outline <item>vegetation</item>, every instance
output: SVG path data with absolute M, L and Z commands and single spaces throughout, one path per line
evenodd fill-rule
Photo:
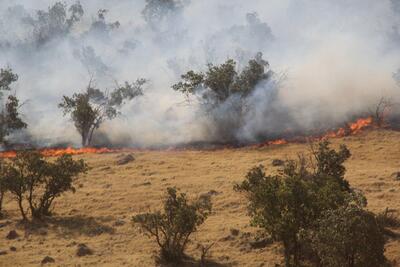
M 390 110 L 394 105 L 391 100 L 391 99 L 383 97 L 381 97 L 379 101 L 376 105 L 374 110 L 372 111 L 370 110 L 371 115 L 373 119 L 374 124 L 378 127 L 381 127 L 386 126 L 386 120 Z
M 62 155 L 53 162 L 46 161 L 43 157 L 40 152 L 34 151 L 20 151 L 4 168 L 3 184 L 8 191 L 16 198 L 23 220 L 28 220 L 26 209 L 29 209 L 33 218 L 39 219 L 45 216 L 51 215 L 51 208 L 54 200 L 62 194 L 68 191 L 74 192 L 73 182 L 73 178 L 79 174 L 85 172 L 87 167 L 83 160 L 74 161 L 70 155 Z M 28 208 L 23 207 L 26 200 L 28 204 Z
M 72 28 L 76 23 L 80 21 L 84 13 L 82 6 L 78 0 L 77 2 L 68 7 L 65 3 L 61 2 L 56 2 L 51 6 L 49 7 L 47 11 L 43 10 L 37 11 L 35 18 L 30 17 L 25 19 L 25 22 L 33 27 L 34 40 L 36 44 L 40 46 L 45 44 L 51 40 L 57 37 L 64 36 L 69 33 Z
M 146 0 L 146 7 L 142 10 L 142 14 L 144 19 L 153 30 L 157 30 L 160 26 L 165 20 L 170 18 L 183 8 L 183 4 L 181 0 Z
M 101 33 L 106 34 L 111 30 L 116 29 L 120 27 L 120 23 L 121 22 L 117 21 L 110 23 L 108 23 L 106 19 L 106 15 L 108 11 L 109 10 L 103 9 L 99 9 L 97 15 L 97 20 L 94 21 L 91 26 L 90 31 L 97 33 Z
M 19 112 L 19 107 L 20 107 L 18 98 L 16 96 L 9 94 L 5 103 L 2 107 L 0 115 L 0 143 L 4 144 L 6 141 L 6 137 L 13 132 L 27 127 L 27 125 L 21 118 Z M 18 75 L 14 73 L 9 67 L 4 69 L 0 69 L 0 100 L 3 100 L 4 93 L 11 91 L 11 84 L 18 80 Z
M 200 103 L 201 107 L 206 113 L 213 123 L 214 130 L 218 141 L 223 142 L 229 142 L 236 141 L 235 133 L 244 123 L 243 119 L 251 108 L 247 106 L 247 99 L 260 83 L 268 81 L 272 75 L 272 71 L 269 70 L 269 63 L 262 58 L 262 53 L 258 53 L 255 58 L 250 60 L 247 65 L 242 70 L 238 72 L 235 61 L 231 59 L 220 65 L 207 64 L 207 72 L 196 72 L 192 70 L 181 76 L 182 80 L 172 86 L 173 90 L 183 93 L 189 100 L 192 96 Z
M 93 135 L 95 130 L 98 129 L 105 120 L 111 120 L 119 115 L 119 110 L 126 100 L 130 100 L 143 94 L 142 86 L 146 83 L 145 79 L 139 79 L 133 83 L 124 82 L 125 84 L 117 88 L 109 94 L 93 87 L 91 81 L 89 84 L 85 92 L 79 93 L 75 93 L 72 97 L 64 96 L 62 102 L 58 105 L 63 111 L 65 115 L 69 114 L 82 138 L 82 145 L 87 146 L 91 144 Z
M 244 192 L 249 201 L 248 208 L 249 214 L 252 218 L 252 224 L 262 228 L 276 241 L 283 242 L 285 262 L 285 266 L 300 266 L 304 261 L 312 262 L 316 265 L 323 264 L 323 266 L 379 266 L 384 260 L 383 251 L 383 233 L 377 223 L 374 215 L 363 210 L 366 205 L 366 199 L 361 193 L 351 188 L 349 184 L 344 178 L 345 168 L 343 164 L 350 156 L 349 150 L 342 145 L 338 152 L 330 148 L 329 143 L 326 141 L 319 144 L 318 148 L 312 150 L 313 157 L 309 160 L 302 156 L 296 161 L 286 161 L 282 173 L 278 175 L 266 175 L 262 166 L 251 169 L 242 183 L 235 186 L 235 191 Z M 376 259 L 369 265 L 363 265 L 372 255 Z M 366 240 L 375 240 L 369 247 L 363 247 Z M 328 241 L 329 236 L 335 232 L 335 237 Z M 353 237 L 347 234 L 353 230 Z M 345 239 L 350 237 L 352 242 Z M 375 254 L 370 254 L 373 249 Z M 337 244 L 343 246 L 338 248 Z M 330 260 L 335 257 L 335 261 Z
M 200 72 L 195 72 L 192 70 L 181 76 L 182 81 L 172 86 L 173 89 L 182 93 L 189 97 L 191 95 L 196 95 L 202 104 L 212 105 L 210 106 L 213 107 L 224 102 L 233 95 L 238 95 L 242 98 L 246 97 L 254 90 L 256 85 L 260 82 L 267 79 L 271 76 L 271 72 L 267 70 L 269 66 L 268 62 L 262 59 L 262 53 L 258 53 L 256 57 L 248 62 L 248 65 L 239 74 L 236 70 L 236 62 L 230 58 L 224 63 L 217 66 L 210 64 L 207 65 L 208 69 L 206 73 Z
M 164 213 L 159 212 L 140 214 L 133 217 L 133 222 L 141 227 L 150 237 L 154 237 L 160 249 L 160 259 L 169 262 L 180 262 L 184 256 L 184 251 L 189 241 L 190 235 L 196 231 L 198 227 L 202 224 L 211 212 L 211 202 L 209 197 L 202 197 L 192 203 L 189 203 L 185 194 L 181 193 L 179 195 L 175 188 L 167 188 L 167 197 L 164 203 Z
M 324 213 L 318 222 L 318 226 L 312 238 L 312 245 L 318 255 L 322 266 L 334 267 L 338 266 L 349 267 L 370 267 L 381 266 L 385 260 L 384 255 L 384 246 L 385 242 L 382 230 L 376 219 L 375 215 L 362 209 L 362 208 L 356 205 L 347 205 L 334 210 L 329 210 Z

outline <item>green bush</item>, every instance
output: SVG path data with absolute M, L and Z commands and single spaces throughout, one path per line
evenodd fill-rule
M 312 262 L 317 265 L 321 261 L 320 257 L 307 234 L 312 231 L 316 231 L 320 227 L 317 222 L 329 211 L 334 211 L 350 204 L 355 205 L 361 209 L 366 206 L 366 200 L 363 194 L 352 189 L 344 178 L 345 168 L 343 164 L 350 156 L 349 150 L 343 146 L 337 151 L 329 147 L 329 143 L 325 141 L 319 144 L 318 148 L 312 151 L 312 159 L 307 159 L 301 155 L 297 161 L 286 161 L 282 172 L 277 175 L 266 175 L 263 166 L 259 166 L 250 170 L 242 183 L 235 186 L 235 190 L 244 193 L 249 201 L 248 210 L 253 225 L 262 228 L 276 241 L 283 242 L 285 263 L 286 266 L 299 266 L 304 261 Z
M 33 218 L 40 218 L 51 215 L 51 207 L 55 198 L 67 191 L 75 191 L 73 184 L 73 178 L 79 174 L 86 171 L 87 167 L 83 160 L 73 160 L 70 155 L 64 155 L 59 157 L 53 162 L 46 161 L 39 151 L 20 151 L 5 168 L 4 185 L 6 190 L 13 194 L 17 200 L 21 214 L 24 220 L 27 220 L 27 214 L 23 204 L 27 200 L 29 209 Z
M 318 227 L 312 238 L 312 245 L 319 257 L 322 266 L 333 267 L 375 267 L 380 266 L 385 262 L 384 251 L 384 246 L 385 242 L 382 229 L 377 222 L 375 215 L 355 205 L 347 205 L 334 210 L 329 210 L 324 213 L 318 223 Z
M 192 203 L 189 203 L 185 194 L 179 194 L 175 188 L 167 188 L 167 197 L 164 203 L 164 213 L 159 212 L 141 214 L 137 215 L 132 218 L 133 222 L 141 227 L 150 237 L 154 237 L 160 249 L 160 259 L 166 262 L 180 262 L 184 256 L 184 251 L 189 241 L 190 235 L 196 231 L 198 226 L 202 224 L 211 212 L 211 202 L 209 197 L 201 197 Z

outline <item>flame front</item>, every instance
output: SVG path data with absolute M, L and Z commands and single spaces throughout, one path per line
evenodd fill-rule
M 274 145 L 280 145 L 287 144 L 291 142 L 298 142 L 302 140 L 311 140 L 315 141 L 327 139 L 332 138 L 342 137 L 357 134 L 363 130 L 372 126 L 373 124 L 373 117 L 368 117 L 366 118 L 361 118 L 352 123 L 348 123 L 345 127 L 332 131 L 330 131 L 321 136 L 303 137 L 297 137 L 293 139 L 279 139 L 267 141 L 260 144 L 254 146 L 259 147 Z M 125 151 L 127 150 L 132 151 L 132 148 L 120 149 L 98 148 L 89 147 L 76 149 L 71 147 L 65 148 L 47 148 L 39 150 L 43 156 L 48 157 L 52 157 L 59 156 L 67 154 L 73 155 L 88 154 L 98 154 L 118 152 Z M 13 150 L 9 151 L 0 152 L 0 158 L 12 158 L 16 156 L 17 152 Z M 180 150 L 175 147 L 173 147 L 166 150 L 167 151 L 172 150 L 170 151 Z
M 303 140 L 310 139 L 314 141 L 323 140 L 331 138 L 346 137 L 344 136 L 354 135 L 359 133 L 366 128 L 372 127 L 373 123 L 373 119 L 372 117 L 368 117 L 366 118 L 361 118 L 356 121 L 352 123 L 347 123 L 347 127 L 343 127 L 338 129 L 334 131 L 330 131 L 321 136 L 316 137 L 300 138 L 295 138 L 295 140 Z M 290 140 L 282 139 L 278 139 L 276 140 L 268 141 L 261 144 L 257 145 L 257 147 L 260 147 L 272 145 L 281 145 L 285 144 L 290 143 Z
M 73 155 L 88 154 L 94 154 L 111 153 L 116 151 L 117 150 L 106 148 L 94 148 L 90 147 L 84 148 L 80 148 L 76 149 L 71 147 L 66 147 L 68 148 L 51 148 L 41 149 L 40 151 L 43 156 L 48 157 L 52 157 L 59 156 L 67 154 Z M 5 152 L 0 152 L 0 158 L 12 158 L 16 156 L 17 152 L 15 151 L 3 151 Z

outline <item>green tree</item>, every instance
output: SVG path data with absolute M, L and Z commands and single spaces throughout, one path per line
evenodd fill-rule
M 33 27 L 34 40 L 38 46 L 43 45 L 54 38 L 64 36 L 69 33 L 74 25 L 79 22 L 82 17 L 84 13 L 82 6 L 78 0 L 77 2 L 68 7 L 65 3 L 61 2 L 55 2 L 52 6 L 48 7 L 48 11 L 42 10 L 37 11 L 36 17 L 32 18 L 32 17 L 25 19 L 25 22 Z
M 299 266 L 307 254 L 314 255 L 315 251 L 306 254 L 311 242 L 302 233 L 315 229 L 317 220 L 321 217 L 324 212 L 337 209 L 351 202 L 356 203 L 363 208 L 366 204 L 365 196 L 350 188 L 344 177 L 345 169 L 343 164 L 351 154 L 344 145 L 337 151 L 330 149 L 328 142 L 321 142 L 314 154 L 313 160 L 307 160 L 304 156 L 300 156 L 298 161 L 287 161 L 281 173 L 277 175 L 266 175 L 262 166 L 251 169 L 242 183 L 235 186 L 235 191 L 244 192 L 249 201 L 248 209 L 252 225 L 263 228 L 274 240 L 283 242 L 285 262 L 286 266 Z
M 252 107 L 248 105 L 248 98 L 255 90 L 257 86 L 261 83 L 269 81 L 272 76 L 272 71 L 269 70 L 269 65 L 267 61 L 263 60 L 262 53 L 258 53 L 255 58 L 250 60 L 246 66 L 238 70 L 237 64 L 234 60 L 230 59 L 219 65 L 208 64 L 206 72 L 196 72 L 191 70 L 181 76 L 181 80 L 171 87 L 176 91 L 183 93 L 188 100 L 195 99 L 200 105 L 201 110 L 204 112 L 212 126 L 210 129 L 210 136 L 215 138 L 220 142 L 232 142 L 237 141 L 237 130 L 241 128 L 245 123 L 244 119 Z
M 91 81 L 89 84 L 85 92 L 79 93 L 75 93 L 72 97 L 64 96 L 62 102 L 58 105 L 63 111 L 65 115 L 69 114 L 82 138 L 82 145 L 87 146 L 91 144 L 94 131 L 99 128 L 104 121 L 113 119 L 120 114 L 119 109 L 124 105 L 126 100 L 131 100 L 139 96 L 143 95 L 143 86 L 147 81 L 144 79 L 139 79 L 132 83 L 125 82 L 125 84 L 116 88 L 116 89 L 109 94 L 93 87 Z
M 318 222 L 318 228 L 313 234 L 312 241 L 312 245 L 321 260 L 322 266 L 333 267 L 372 267 L 381 266 L 385 262 L 384 251 L 385 242 L 382 229 L 379 225 L 374 214 L 364 210 L 356 205 L 347 205 L 334 210 L 327 210 Z
M 54 161 L 46 161 L 41 153 L 37 151 L 20 151 L 5 168 L 3 180 L 6 189 L 16 198 L 23 220 L 27 220 L 27 210 L 24 206 L 24 201 L 27 201 L 29 210 L 33 218 L 40 218 L 51 215 L 51 207 L 55 198 L 68 191 L 75 191 L 73 184 L 73 180 L 77 175 L 86 171 L 87 167 L 83 160 L 73 160 L 70 154 L 61 156 Z
M 111 23 L 108 23 L 106 20 L 106 15 L 108 11 L 107 9 L 99 9 L 97 15 L 97 20 L 94 21 L 91 26 L 90 31 L 96 33 L 104 34 L 108 34 L 109 30 L 111 30 L 119 28 L 120 24 L 119 20 Z
M 160 258 L 167 262 L 180 262 L 184 255 L 184 251 L 189 241 L 190 237 L 205 220 L 211 212 L 211 203 L 209 197 L 201 197 L 192 203 L 189 203 L 185 194 L 181 193 L 179 195 L 175 188 L 167 188 L 167 197 L 164 203 L 164 213 L 159 212 L 140 214 L 133 217 L 133 222 L 141 227 L 150 237 L 154 237 L 161 250 L 160 251 Z
M 146 0 L 146 4 L 144 9 L 142 11 L 142 15 L 144 19 L 153 30 L 158 30 L 161 24 L 166 20 L 177 14 L 183 7 L 183 1 L 179 0 Z
M 244 98 L 250 94 L 255 88 L 258 83 L 269 78 L 272 74 L 272 72 L 268 70 L 269 66 L 268 62 L 262 59 L 262 53 L 258 53 L 255 58 L 250 60 L 245 68 L 239 73 L 236 71 L 236 62 L 229 58 L 225 63 L 216 66 L 212 64 L 207 65 L 208 70 L 204 73 L 200 72 L 189 71 L 181 76 L 182 80 L 172 86 L 173 89 L 182 93 L 188 97 L 193 95 L 197 97 L 201 103 L 214 107 L 224 102 L 233 95 L 237 95 Z
M 20 107 L 18 98 L 16 96 L 9 94 L 6 101 L 4 101 L 4 94 L 11 91 L 11 84 L 18 80 L 18 75 L 14 73 L 9 67 L 4 69 L 0 69 L 0 100 L 3 100 L 2 109 L 0 115 L 0 143 L 4 144 L 8 135 L 17 130 L 23 129 L 27 127 L 27 125 L 21 118 L 19 112 L 19 107 Z

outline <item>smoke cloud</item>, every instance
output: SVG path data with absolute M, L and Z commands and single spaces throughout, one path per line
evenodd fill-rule
M 81 19 L 68 29 L 54 21 L 56 27 L 49 27 L 38 16 L 39 9 L 45 12 L 56 2 L 48 0 L 1 0 L 0 5 L 0 67 L 9 66 L 20 76 L 14 87 L 15 93 L 25 103 L 22 107 L 23 118 L 28 124 L 27 130 L 13 137 L 16 141 L 33 140 L 41 145 L 53 145 L 61 143 L 80 144 L 80 137 L 69 119 L 56 107 L 63 96 L 84 90 L 92 74 L 98 88 L 112 90 L 116 82 L 131 81 L 141 78 L 149 79 L 143 96 L 130 102 L 123 108 L 121 117 L 103 124 L 96 137 L 97 144 L 141 146 L 156 146 L 203 141 L 208 142 L 222 141 L 214 124 L 227 123 L 232 135 L 240 142 L 255 142 L 267 138 L 276 138 L 289 131 L 298 132 L 331 127 L 347 121 L 374 108 L 381 97 L 391 98 L 395 102 L 400 101 L 400 90 L 395 78 L 400 76 L 400 0 L 313 1 L 303 0 L 186 0 L 174 11 L 166 10 L 163 17 L 151 23 L 141 15 L 147 1 L 116 0 L 80 1 L 84 12 Z M 240 124 L 229 106 L 237 100 L 233 98 L 217 110 L 212 119 L 195 102 L 187 103 L 185 97 L 171 88 L 187 70 L 204 71 L 207 63 L 219 64 L 230 58 L 237 60 L 239 69 L 258 52 L 262 52 L 275 74 L 273 79 L 259 85 L 247 101 L 248 111 Z M 66 1 L 67 9 L 76 1 Z

